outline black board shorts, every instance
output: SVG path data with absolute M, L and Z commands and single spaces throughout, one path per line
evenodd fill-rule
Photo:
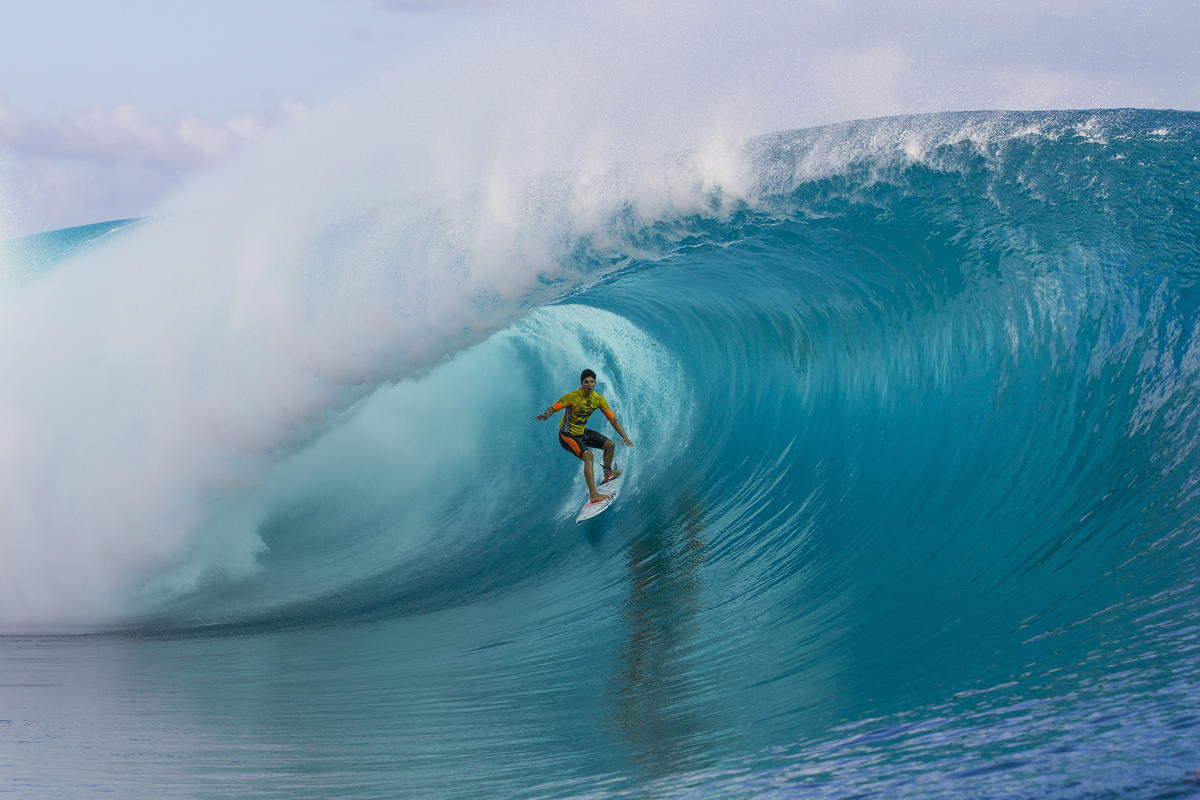
M 573 436 L 561 431 L 559 433 L 559 441 L 561 446 L 577 457 L 582 459 L 585 448 L 603 449 L 610 441 L 607 437 L 591 429 L 585 429 L 584 434 Z

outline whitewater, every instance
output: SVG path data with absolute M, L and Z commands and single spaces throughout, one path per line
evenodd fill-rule
M 1200 593 L 1200 326 L 1200 114 L 1166 110 L 979 111 L 873 116 L 831 78 L 849 67 L 814 56 L 792 94 L 766 80 L 748 45 L 786 34 L 679 19 L 679 46 L 612 52 L 612 35 L 545 46 L 536 31 L 401 70 L 188 183 L 154 214 L 0 241 L 0 791 L 22 797 L 632 797 L 1167 798 L 1200 794 Z M 576 384 L 587 366 L 637 446 L 616 453 L 626 476 L 619 503 L 588 525 L 575 525 L 584 479 L 538 413 Z M 816 85 L 840 122 L 806 126 Z M 682 53 L 738 52 L 737 69 Z M 876 51 L 855 68 L 871 73 L 890 56 Z

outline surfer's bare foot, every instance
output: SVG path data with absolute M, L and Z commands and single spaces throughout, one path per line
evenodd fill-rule
M 607 499 L 612 496 L 608 494 L 595 493 L 591 497 L 591 503 L 598 503 Z
M 606 469 L 605 471 L 603 480 L 606 482 L 620 476 L 622 473 L 622 471 L 618 469 L 614 469 L 610 470 Z

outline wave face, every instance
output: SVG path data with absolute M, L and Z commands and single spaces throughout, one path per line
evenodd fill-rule
M 231 475 L 159 458 L 147 502 L 190 500 L 145 518 L 178 531 L 164 552 L 105 555 L 129 564 L 89 583 L 114 598 L 98 624 L 130 636 L 203 643 L 334 636 L 356 665 L 340 692 L 376 691 L 360 736 L 383 744 L 418 728 L 432 743 L 385 766 L 345 742 L 339 752 L 373 787 L 453 795 L 479 793 L 806 796 L 1158 796 L 1185 789 L 1200 760 L 1196 742 L 1200 397 L 1200 115 L 1174 112 L 977 113 L 877 120 L 759 137 L 740 150 L 730 182 L 693 181 L 689 203 L 650 205 L 620 193 L 591 228 L 562 225 L 552 239 L 561 270 L 521 273 L 511 294 L 493 290 L 511 275 L 499 264 L 452 305 L 427 285 L 414 329 L 392 327 L 390 347 L 355 348 L 349 335 L 328 351 L 321 393 L 284 380 L 274 386 L 305 398 L 298 410 L 279 397 L 248 397 L 279 430 L 243 439 L 241 427 L 202 430 L 202 438 L 229 437 L 221 463 L 253 464 Z M 584 528 L 573 524 L 583 478 L 536 413 L 573 386 L 587 365 L 637 445 L 618 453 L 628 487 L 613 510 Z M 190 374 L 241 373 L 233 337 L 221 349 L 172 350 Z M 6 304 L 18 308 L 46 282 L 76 280 L 82 264 L 67 260 L 7 291 Z M 320 292 L 288 293 L 287 324 L 323 326 Z M 171 220 L 152 220 L 94 249 L 136 248 Z M 332 287 L 341 314 L 357 307 L 354 280 Z M 295 255 L 306 268 L 347 225 Z M 146 408 L 139 383 L 120 384 L 140 414 L 172 415 Z M 32 509 L 20 537 L 35 538 L 44 519 Z M 195 396 L 156 392 L 155 403 L 190 404 Z M 72 619 L 50 605 L 29 624 Z M 346 721 L 355 712 L 331 701 L 321 712 Z M 395 346 L 426 334 L 442 349 Z M 132 513 L 112 530 L 135 529 L 146 520 Z M 26 571 L 50 570 L 34 547 Z M 298 655 L 287 669 L 325 669 Z M 175 428 L 148 426 L 123 443 Z M 476 753 L 469 771 L 450 752 Z M 76 232 L 44 234 L 46 247 Z M 398 693 L 379 693 L 385 673 Z

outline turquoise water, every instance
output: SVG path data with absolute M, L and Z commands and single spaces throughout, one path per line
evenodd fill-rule
M 4 284 L 5 333 L 26 332 L 4 367 L 24 388 L 0 396 L 29 432 L 7 440 L 33 455 L 9 475 L 8 560 L 0 657 L 0 789 L 20 796 L 513 797 L 1187 797 L 1199 794 L 1197 528 L 1200 223 L 1200 117 L 1189 112 L 972 113 L 878 120 L 760 137 L 744 148 L 739 189 L 706 185 L 686 208 L 649 204 L 634 183 L 587 225 L 562 222 L 553 176 L 536 193 L 556 266 L 529 273 L 501 258 L 483 265 L 460 250 L 414 267 L 415 240 L 441 254 L 435 223 L 463 218 L 444 206 L 406 208 L 401 225 L 357 212 L 290 238 L 285 256 L 262 267 L 263 239 L 206 227 L 206 238 L 233 240 L 227 260 L 176 261 L 192 219 L 44 233 L 5 258 L 22 280 Z M 617 455 L 629 474 L 619 503 L 588 526 L 574 524 L 583 479 L 536 413 L 575 385 L 580 368 L 590 366 L 637 446 Z

